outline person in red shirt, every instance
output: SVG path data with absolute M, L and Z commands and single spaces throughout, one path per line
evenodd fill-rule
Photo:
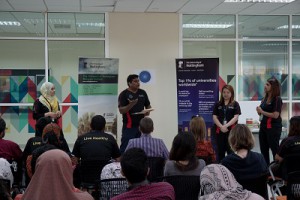
M 19 145 L 12 141 L 3 139 L 5 135 L 6 123 L 4 120 L 5 119 L 0 118 L 0 157 L 3 158 L 4 158 L 9 161 L 9 162 L 14 160 L 18 161 L 21 159 L 22 155 L 22 151 L 19 146 Z

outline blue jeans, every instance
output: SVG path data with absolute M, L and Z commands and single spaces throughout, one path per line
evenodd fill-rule
M 120 149 L 121 154 L 123 154 L 125 151 L 128 144 L 129 140 L 134 138 L 138 138 L 142 135 L 141 134 L 138 127 L 134 127 L 130 128 L 123 127 L 122 130 L 122 135 Z

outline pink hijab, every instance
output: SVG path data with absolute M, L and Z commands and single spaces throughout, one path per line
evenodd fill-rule
M 61 150 L 56 149 L 54 150 L 50 150 L 44 153 L 37 159 L 36 170 L 24 194 L 21 199 L 24 200 L 52 200 L 56 199 L 71 200 L 93 200 L 92 196 L 86 192 L 78 191 L 80 192 L 74 192 L 75 187 L 73 185 L 73 172 L 71 160 L 69 156 L 65 152 Z

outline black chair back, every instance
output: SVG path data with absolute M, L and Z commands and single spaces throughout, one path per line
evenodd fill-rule
M 80 173 L 80 177 L 81 183 L 96 184 L 96 181 L 100 179 L 100 175 L 102 170 L 105 165 L 109 163 L 109 161 L 107 160 L 81 160 L 80 163 L 80 170 L 79 168 Z
M 148 177 L 147 177 L 149 181 L 151 181 L 158 177 L 162 177 L 164 172 L 165 160 L 163 157 L 148 157 L 148 163 L 150 170 Z
M 300 200 L 300 169 L 299 171 L 295 171 L 288 174 L 287 187 L 287 199 L 290 200 Z
M 263 198 L 268 199 L 268 190 L 267 186 L 268 180 L 268 175 L 267 173 L 260 176 L 254 178 L 241 180 L 237 180 L 243 187 L 243 188 L 248 190 L 254 193 L 258 194 L 263 197 Z
M 175 191 L 175 194 L 176 200 L 198 200 L 199 195 L 200 191 L 200 176 L 184 175 L 174 175 L 172 176 L 165 176 L 155 179 L 156 182 L 162 181 L 170 183 L 173 187 Z
M 111 179 L 104 179 L 99 181 L 100 199 L 101 200 L 108 200 L 115 196 L 120 194 L 126 192 L 128 187 L 129 187 L 128 184 L 127 180 L 124 178 L 115 178 Z

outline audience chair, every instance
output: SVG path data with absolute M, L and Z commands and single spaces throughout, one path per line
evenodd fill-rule
M 147 177 L 149 181 L 155 180 L 155 178 L 160 177 L 162 177 L 164 172 L 165 160 L 163 157 L 148 157 L 148 163 L 150 170 L 148 177 Z
M 267 186 L 268 184 L 268 173 L 267 173 L 260 175 L 260 176 L 248 179 L 245 179 L 241 180 L 237 179 L 237 180 L 243 187 L 243 188 L 248 190 L 254 193 L 258 194 L 263 197 L 263 198 L 268 199 L 268 190 Z
M 182 199 L 189 200 L 198 200 L 199 195 L 200 191 L 200 178 L 199 176 L 185 175 L 174 175 L 172 176 L 166 176 L 160 177 L 155 179 L 156 182 L 158 182 L 162 181 L 170 183 L 173 187 L 175 191 L 175 194 L 176 200 L 184 200 Z
M 129 187 L 128 184 L 127 180 L 124 178 L 115 178 L 111 179 L 104 179 L 99 181 L 100 199 L 101 200 L 108 200 L 115 196 L 120 194 L 126 192 L 128 187 Z
M 290 200 L 300 200 L 300 169 L 299 171 L 295 171 L 288 174 L 287 185 L 287 199 Z
M 99 191 L 97 181 L 98 181 L 102 170 L 105 165 L 109 163 L 109 161 L 105 160 L 82 160 L 81 159 L 79 168 L 80 178 L 80 182 L 81 180 L 80 186 L 82 190 L 85 190 L 91 194 L 96 199 L 98 199 L 99 193 Z

